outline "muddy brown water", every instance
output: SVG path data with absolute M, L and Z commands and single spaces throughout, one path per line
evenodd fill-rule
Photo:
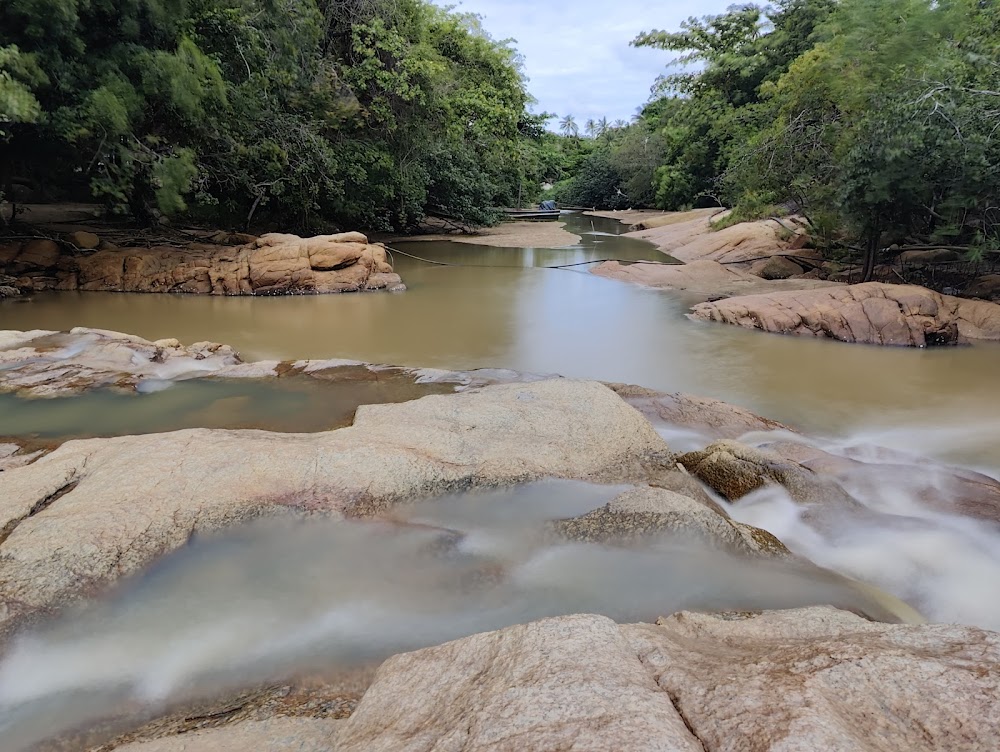
M 683 294 L 650 290 L 588 274 L 586 265 L 563 269 L 541 268 L 611 258 L 630 260 L 665 258 L 648 243 L 620 236 L 624 227 L 615 221 L 568 214 L 568 229 L 582 236 L 578 244 L 564 249 L 509 249 L 444 242 L 415 242 L 398 245 L 404 252 L 456 266 L 435 265 L 397 254 L 396 267 L 409 287 L 408 292 L 260 298 L 84 293 L 39 294 L 27 302 L 0 302 L 0 328 L 65 330 L 80 325 L 124 331 L 150 338 L 175 337 L 185 342 L 211 340 L 233 345 L 247 358 L 346 358 L 378 363 L 456 369 L 495 367 L 638 384 L 662 390 L 684 391 L 731 401 L 812 432 L 837 436 L 859 431 L 979 464 L 1000 464 L 1000 396 L 995 379 L 1000 369 L 1000 346 L 982 346 L 923 350 L 880 348 L 757 333 L 724 326 L 692 322 L 684 317 L 692 301 Z M 282 413 L 280 429 L 316 430 L 315 406 L 326 398 L 317 394 Z M 273 397 L 254 399 L 255 409 L 266 412 Z M 246 424 L 234 406 L 233 426 Z

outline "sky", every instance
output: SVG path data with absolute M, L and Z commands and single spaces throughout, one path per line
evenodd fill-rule
M 529 91 L 538 101 L 533 110 L 553 112 L 561 116 L 572 114 L 581 128 L 588 118 L 630 119 L 649 98 L 651 87 L 672 57 L 672 53 L 644 48 L 631 48 L 628 43 L 640 32 L 654 29 L 677 30 L 681 22 L 689 17 L 723 12 L 733 0 L 540 0 L 436 0 L 439 5 L 483 16 L 483 27 L 497 40 L 515 38 L 515 46 L 524 57 Z

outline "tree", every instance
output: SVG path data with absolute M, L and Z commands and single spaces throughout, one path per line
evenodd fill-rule
M 0 5 L 0 132 L 7 144 L 7 163 L 38 177 L 54 193 L 74 198 L 97 197 L 115 211 L 147 219 L 191 210 L 240 223 L 259 222 L 298 226 L 344 225 L 380 228 L 411 226 L 430 210 L 474 223 L 492 222 L 497 216 L 486 207 L 505 204 L 524 187 L 519 155 L 528 136 L 520 130 L 529 100 L 516 51 L 488 36 L 475 16 L 447 12 L 423 0 L 130 0 L 112 4 L 90 0 L 35 0 Z
M 567 115 L 561 119 L 559 127 L 563 134 L 575 138 L 579 137 L 579 129 L 576 123 L 575 118 L 571 115 Z

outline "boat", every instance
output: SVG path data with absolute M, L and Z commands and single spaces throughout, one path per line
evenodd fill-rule
M 503 209 L 504 213 L 511 219 L 524 220 L 551 220 L 558 219 L 561 213 L 559 209 L 553 210 L 529 209 Z

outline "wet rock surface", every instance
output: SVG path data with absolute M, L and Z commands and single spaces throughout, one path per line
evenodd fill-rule
M 838 503 L 852 505 L 854 501 L 837 483 L 792 460 L 783 458 L 778 454 L 755 448 L 734 441 L 724 440 L 713 444 L 701 450 L 684 454 L 677 459 L 679 463 L 729 501 L 735 501 L 770 484 L 783 486 L 793 499 L 804 504 L 825 504 Z
M 55 397 L 103 387 L 133 391 L 145 380 L 169 380 L 207 375 L 242 362 L 235 350 L 227 345 L 205 342 L 184 346 L 174 339 L 151 341 L 136 336 L 96 329 L 76 328 L 67 333 L 47 331 L 0 331 L 0 391 L 15 392 L 27 397 Z
M 187 542 L 191 536 L 258 517 L 311 512 L 332 515 L 370 516 L 398 502 L 469 487 L 504 485 L 545 476 L 616 481 L 677 474 L 667 446 L 638 412 L 621 401 L 611 390 L 596 383 L 558 380 L 494 386 L 463 394 L 426 398 L 398 405 L 370 405 L 359 408 L 353 426 L 332 432 L 304 435 L 198 429 L 154 435 L 72 441 L 29 465 L 0 473 L 0 526 L 6 531 L 0 546 L 0 591 L 6 603 L 0 619 L 0 631 L 23 616 L 96 590 Z
M 876 283 L 868 283 L 833 289 L 774 293 L 736 297 L 695 306 L 691 314 L 694 319 L 731 324 L 768 332 L 833 338 L 844 342 L 917 347 L 954 344 L 971 340 L 1000 340 L 1000 305 L 942 295 L 922 287 Z
M 0 271 L 18 277 L 18 285 L 29 291 L 67 290 L 131 292 L 162 292 L 228 295 L 299 294 L 406 289 L 398 275 L 394 273 L 383 245 L 369 243 L 367 237 L 357 232 L 303 238 L 290 234 L 270 233 L 236 246 L 208 243 L 190 243 L 183 247 L 165 246 L 120 248 L 104 246 L 94 233 L 75 232 L 68 241 L 74 252 L 68 253 L 52 240 L 31 240 L 0 257 Z
M 765 531 L 735 522 L 710 499 L 699 499 L 663 488 L 637 488 L 620 495 L 603 507 L 579 517 L 551 523 L 553 530 L 559 535 L 574 541 L 621 545 L 636 544 L 663 537 L 687 541 L 699 541 L 711 547 L 742 554 L 772 556 L 782 556 L 789 553 L 782 543 Z

